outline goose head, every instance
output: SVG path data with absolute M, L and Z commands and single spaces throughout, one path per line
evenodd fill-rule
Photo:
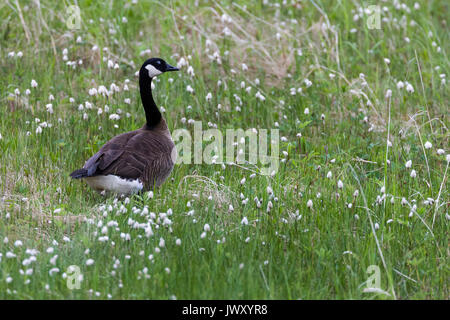
M 142 66 L 141 69 L 140 74 L 144 75 L 147 74 L 149 78 L 152 78 L 166 72 L 172 71 L 176 71 L 180 70 L 176 67 L 172 66 L 160 58 L 151 58 L 147 60 L 146 60 Z

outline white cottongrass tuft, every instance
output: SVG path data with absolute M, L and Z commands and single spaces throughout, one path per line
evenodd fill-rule
M 86 261 L 86 265 L 89 266 L 93 265 L 94 264 L 94 260 L 93 259 L 89 259 Z
M 409 83 L 407 83 L 406 90 L 406 91 L 410 93 L 414 93 L 414 89 L 412 85 Z
M 6 258 L 11 259 L 11 258 L 15 258 L 16 256 L 17 255 L 12 252 L 8 251 L 6 254 Z
M 412 162 L 413 161 L 409 160 L 405 163 L 405 167 L 407 168 L 411 168 L 412 164 Z
M 431 142 L 427 141 L 426 142 L 424 145 L 425 148 L 428 149 L 432 148 L 432 146 Z

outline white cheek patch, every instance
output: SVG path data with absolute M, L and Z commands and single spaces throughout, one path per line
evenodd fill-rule
M 151 78 L 156 76 L 162 73 L 160 70 L 156 69 L 153 65 L 149 64 L 145 67 L 149 72 L 149 75 Z

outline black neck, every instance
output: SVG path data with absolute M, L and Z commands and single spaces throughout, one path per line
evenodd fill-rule
M 146 129 L 153 129 L 160 122 L 162 117 L 160 112 L 154 101 L 152 94 L 151 85 L 152 78 L 149 78 L 147 74 L 142 74 L 148 71 L 144 69 L 140 71 L 139 77 L 140 93 L 143 106 L 145 111 L 146 119 Z

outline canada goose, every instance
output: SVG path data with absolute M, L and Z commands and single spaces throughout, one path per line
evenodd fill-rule
M 88 159 L 82 169 L 76 170 L 69 175 L 75 179 L 84 178 L 91 187 L 100 192 L 104 191 L 119 194 L 126 195 L 153 188 L 161 185 L 172 171 L 176 157 L 176 149 L 166 123 L 153 99 L 151 89 L 151 82 L 153 77 L 168 71 L 178 71 L 179 69 L 168 64 L 160 58 L 150 58 L 141 66 L 139 73 L 140 94 L 146 117 L 146 124 L 140 129 L 118 135 L 107 142 L 95 155 Z

